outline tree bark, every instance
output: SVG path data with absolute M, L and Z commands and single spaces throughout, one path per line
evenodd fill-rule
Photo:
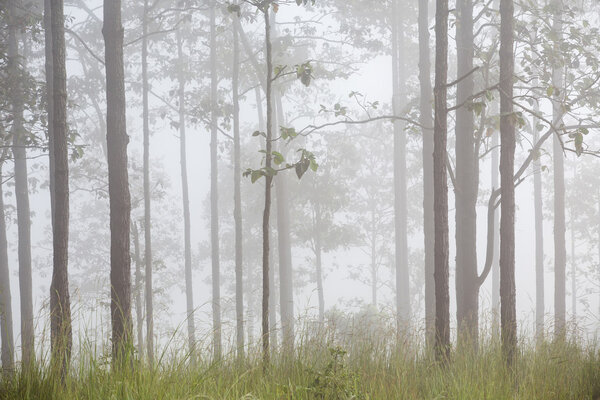
M 46 97 L 47 131 L 49 159 L 49 187 L 51 206 L 51 218 L 52 226 L 54 223 L 54 161 L 54 147 L 53 120 L 54 116 L 53 85 L 53 62 L 51 16 L 51 0 L 44 0 L 44 14 L 43 18 L 45 42 L 44 48 L 45 52 Z
M 262 341 L 263 363 L 265 369 L 270 362 L 269 345 L 269 245 L 269 224 L 271 204 L 271 190 L 273 178 L 270 173 L 265 176 L 265 204 L 263 216 L 263 246 L 262 265 L 263 285 L 262 308 Z M 267 70 L 266 95 L 266 148 L 265 165 L 268 171 L 272 166 L 272 122 L 273 118 L 272 95 L 272 77 L 273 73 L 272 56 L 271 30 L 269 14 L 269 8 L 270 4 L 268 1 L 262 11 L 264 15 L 265 25 L 266 63 Z
M 6 151 L 4 151 L 0 160 L 0 328 L 1 354 L 2 370 L 4 375 L 8 375 L 12 373 L 14 369 L 14 343 L 13 332 L 12 301 L 10 283 L 10 274 L 8 260 L 8 251 L 5 210 L 3 191 L 3 180 L 2 169 L 6 156 Z M 5 136 L 3 130 L 0 128 L 1 133 Z
M 23 122 L 23 94 L 22 79 L 19 69 L 21 58 L 18 47 L 18 15 L 20 4 L 20 0 L 9 0 L 8 53 L 8 78 L 13 120 L 12 130 L 13 146 L 15 193 L 17 209 L 19 278 L 21 327 L 22 364 L 27 368 L 33 364 L 35 358 L 34 349 L 34 332 L 32 286 L 31 253 L 31 219 L 28 186 L 28 175 Z
M 66 375 L 71 356 L 72 338 L 71 315 L 68 276 L 69 198 L 68 139 L 67 110 L 66 63 L 65 49 L 63 0 L 51 0 L 51 18 L 53 86 L 53 142 L 54 163 L 53 168 L 54 178 L 53 237 L 53 272 L 50 290 L 51 334 L 52 360 L 53 364 L 60 369 L 62 376 Z
M 240 359 L 244 357 L 244 320 L 243 279 L 243 248 L 242 213 L 241 190 L 241 177 L 242 173 L 241 166 L 240 122 L 239 87 L 239 74 L 240 70 L 239 57 L 239 34 L 237 24 L 233 23 L 233 69 L 232 86 L 233 108 L 234 162 L 234 210 L 235 232 L 235 271 L 236 293 L 236 339 L 237 355 Z M 237 19 L 236 14 L 232 18 Z
M 322 255 L 321 222 L 322 220 L 320 201 L 317 199 L 314 203 L 315 217 L 314 230 L 313 234 L 314 238 L 316 265 L 316 278 L 319 309 L 319 320 L 320 328 L 324 328 L 324 314 L 325 310 L 324 299 L 323 276 Z
M 395 240 L 396 294 L 396 316 L 398 330 L 403 329 L 410 321 L 410 288 L 408 262 L 407 213 L 406 153 L 406 135 L 404 131 L 405 123 L 397 119 L 394 123 L 394 218 Z M 394 115 L 401 115 L 403 106 L 402 99 L 406 94 L 404 66 L 402 62 L 405 58 L 404 49 L 404 33 L 403 22 L 399 14 L 397 1 L 393 0 L 392 33 L 393 94 Z
M 499 257 L 500 238 L 499 235 L 499 210 L 495 208 L 494 212 L 493 221 L 494 227 L 492 243 L 493 249 L 492 272 L 492 307 L 493 329 L 493 334 L 496 335 L 499 331 L 500 321 L 499 323 L 500 309 L 500 280 Z M 494 133 L 492 140 L 492 171 L 491 176 L 492 186 L 492 190 L 497 190 L 499 186 L 499 135 Z
M 435 330 L 435 350 L 438 360 L 445 360 L 449 357 L 450 347 L 449 304 L 449 255 L 448 210 L 448 192 L 446 163 L 447 157 L 447 82 L 448 60 L 448 0 L 436 0 L 436 22 L 435 26 L 436 38 L 435 85 L 434 95 L 435 105 L 433 166 L 434 170 L 434 211 L 435 233 L 434 258 L 435 301 L 436 307 Z
M 216 45 L 216 19 L 215 12 L 216 4 L 213 3 L 210 10 L 210 39 L 211 79 L 211 146 L 210 150 L 211 156 L 211 246 L 212 272 L 212 295 L 213 331 L 213 353 L 215 361 L 221 359 L 222 355 L 221 332 L 220 268 L 218 204 L 218 128 L 217 105 L 217 87 L 218 83 L 217 74 Z
M 561 141 L 558 136 L 560 132 L 555 132 L 553 138 L 554 197 L 554 258 L 555 290 L 554 297 L 555 319 L 555 336 L 558 340 L 564 336 L 566 327 L 566 231 L 565 200 L 564 157 Z M 553 101 L 553 121 L 556 127 L 560 127 L 562 123 L 561 113 L 563 94 L 563 66 L 554 64 L 552 71 L 552 84 L 554 88 Z M 554 0 L 553 5 L 555 14 L 552 28 L 557 42 L 554 46 L 557 58 L 562 59 L 560 46 L 562 41 L 562 0 Z
M 576 272 L 577 268 L 576 265 L 575 238 L 573 214 L 573 209 L 571 209 L 570 224 L 571 260 L 571 296 L 572 318 L 574 323 L 577 324 L 577 279 Z
M 113 364 L 117 367 L 123 366 L 131 351 L 132 327 L 131 319 L 130 236 L 130 219 L 131 203 L 128 180 L 127 147 L 129 140 L 126 130 L 126 104 L 124 82 L 123 47 L 123 28 L 121 20 L 121 0 L 104 0 L 104 19 L 103 34 L 105 42 L 105 56 L 107 99 L 107 151 L 109 182 L 111 249 L 111 308 Z
M 535 234 L 535 265 L 536 287 L 536 337 L 539 342 L 544 338 L 544 311 L 545 307 L 544 290 L 544 262 L 543 217 L 542 182 L 540 159 L 541 153 L 538 151 L 533 161 L 534 195 Z M 533 118 L 532 125 L 533 131 L 534 143 L 539 142 L 539 134 L 537 128 L 538 123 L 537 118 Z M 539 112 L 539 106 L 537 102 L 534 105 L 534 112 Z M 537 79 L 534 83 L 534 87 L 538 86 Z
M 475 144 L 473 111 L 468 104 L 474 90 L 474 77 L 471 72 L 473 68 L 474 41 L 473 34 L 473 0 L 458 0 L 456 5 L 457 11 L 456 36 L 457 58 L 457 75 L 460 80 L 457 85 L 457 104 L 467 103 L 456 110 L 456 184 L 455 192 L 456 222 L 456 281 L 458 334 L 460 339 L 476 345 L 478 338 L 478 305 L 479 287 L 476 283 L 478 278 L 476 245 L 477 241 L 477 221 L 476 208 L 479 178 L 478 173 L 479 168 Z
M 501 119 L 500 123 L 501 137 L 501 155 L 500 164 L 501 186 L 500 259 L 501 336 L 503 352 L 509 365 L 513 365 L 516 351 L 517 339 L 516 305 L 515 292 L 515 195 L 514 172 L 515 135 L 513 108 L 514 42 L 514 7 L 513 0 L 500 0 L 501 27 L 500 32 L 500 76 L 499 85 L 501 105 Z
M 148 362 L 151 367 L 154 363 L 153 291 L 152 272 L 152 244 L 151 233 L 152 229 L 151 210 L 150 177 L 150 166 L 149 151 L 150 141 L 149 118 L 149 105 L 148 97 L 149 93 L 148 70 L 148 0 L 144 0 L 142 28 L 142 52 L 141 56 L 142 66 L 143 128 L 143 180 L 144 202 L 144 233 L 145 247 L 144 251 L 145 273 L 145 293 L 146 315 L 146 341 L 148 357 Z
M 422 128 L 423 144 L 423 199 L 424 221 L 424 263 L 425 285 L 425 318 L 427 342 L 433 345 L 435 334 L 435 293 L 434 270 L 434 245 L 435 241 L 434 210 L 433 159 L 433 135 L 431 131 Z M 418 28 L 419 32 L 419 71 L 420 93 L 420 116 L 419 121 L 422 126 L 433 126 L 432 107 L 432 90 L 430 74 L 429 19 L 428 0 L 419 0 Z
M 186 293 L 187 327 L 188 331 L 188 342 L 190 357 L 190 365 L 195 366 L 197 362 L 196 353 L 195 327 L 192 270 L 191 231 L 190 205 L 189 198 L 189 190 L 187 170 L 186 126 L 185 84 L 186 80 L 184 73 L 184 69 L 183 41 L 181 33 L 178 29 L 177 34 L 178 58 L 179 62 L 178 75 L 179 121 L 180 147 L 180 162 L 182 193 L 182 203 L 184 226 L 184 262 Z

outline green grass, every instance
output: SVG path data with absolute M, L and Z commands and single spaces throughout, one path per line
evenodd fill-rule
M 341 336 L 334 333 L 306 335 L 299 338 L 293 357 L 274 353 L 271 365 L 264 372 L 258 351 L 252 349 L 242 362 L 232 355 L 219 362 L 200 361 L 195 368 L 190 367 L 185 356 L 164 356 L 154 370 L 137 361 L 133 368 L 125 372 L 111 372 L 107 358 L 95 356 L 92 352 L 76 355 L 69 375 L 62 381 L 46 367 L 38 366 L 26 372 L 16 371 L 12 377 L 3 379 L 0 385 L 0 399 L 50 399 L 55 400 L 94 399 L 102 400 L 119 399 L 542 399 L 600 399 L 600 354 L 596 346 L 573 343 L 543 343 L 536 345 L 522 344 L 514 370 L 507 369 L 499 345 L 495 339 L 483 338 L 478 351 L 453 349 L 451 361 L 445 365 L 438 364 L 417 344 L 397 341 L 393 335 L 380 335 L 358 332 Z

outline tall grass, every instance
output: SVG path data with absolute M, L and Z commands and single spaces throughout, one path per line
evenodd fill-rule
M 298 337 L 294 355 L 274 350 L 271 365 L 264 371 L 257 345 L 249 346 L 243 360 L 232 353 L 217 363 L 203 358 L 193 369 L 189 365 L 187 355 L 180 344 L 171 343 L 169 348 L 165 348 L 160 362 L 152 369 L 142 361 L 132 362 L 132 369 L 111 372 L 109 357 L 98 353 L 90 342 L 82 347 L 64 381 L 49 369 L 43 358 L 36 367 L 2 378 L 0 385 L 0 399 L 50 399 L 55 400 L 94 399 L 102 400 L 119 399 L 455 399 L 600 399 L 600 354 L 596 345 L 580 343 L 573 339 L 569 342 L 553 343 L 549 342 L 521 343 L 517 362 L 512 370 L 506 367 L 497 338 L 492 335 L 484 335 L 478 348 L 453 349 L 451 361 L 445 365 L 437 364 L 417 338 L 398 337 L 393 330 L 378 329 L 364 322 L 354 325 L 336 326 L 334 322 L 326 329 L 315 329 L 306 324 Z

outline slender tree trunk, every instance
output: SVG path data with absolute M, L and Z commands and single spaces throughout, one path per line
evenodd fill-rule
M 372 305 L 377 309 L 378 300 L 377 297 L 378 292 L 377 288 L 378 284 L 378 278 L 377 263 L 376 259 L 377 255 L 376 240 L 377 242 L 376 234 L 377 226 L 375 216 L 375 206 L 372 202 L 371 213 L 371 227 L 370 231 L 371 235 L 370 241 L 371 273 L 371 281 L 372 301 Z
M 54 223 L 54 206 L 55 202 L 54 195 L 54 143 L 53 124 L 54 112 L 53 89 L 53 61 L 52 40 L 51 17 L 51 0 L 44 0 L 44 14 L 43 18 L 45 41 L 45 64 L 46 86 L 46 103 L 47 125 L 48 150 L 49 154 L 49 187 L 51 206 L 51 216 L 52 226 Z
M 555 336 L 558 340 L 565 335 L 566 307 L 566 232 L 565 199 L 564 158 L 561 141 L 558 136 L 560 132 L 555 132 L 553 138 L 554 197 L 554 252 L 555 264 L 554 268 L 555 280 L 554 306 L 555 310 Z M 553 123 L 559 128 L 562 124 L 561 116 L 563 93 L 563 73 L 561 65 L 554 65 L 552 72 L 552 84 L 554 88 L 553 103 Z M 562 0 L 554 0 L 555 14 L 552 28 L 557 41 L 555 48 L 556 56 L 562 59 L 560 45 L 562 41 Z
M 575 242 L 574 221 L 574 215 L 573 210 L 571 210 L 570 223 L 570 228 L 571 260 L 571 296 L 572 318 L 575 325 L 577 321 L 577 287 L 576 264 Z
M 434 244 L 435 240 L 434 211 L 433 158 L 433 137 L 432 132 L 426 129 L 422 129 L 423 143 L 423 199 L 424 221 L 424 256 L 425 292 L 425 312 L 426 334 L 428 344 L 433 344 L 435 333 L 435 293 L 434 270 Z M 419 0 L 419 14 L 418 18 L 419 40 L 419 70 L 420 92 L 420 122 L 422 126 L 429 127 L 433 126 L 432 107 L 432 91 L 430 73 L 429 22 L 428 0 Z
M 314 230 L 313 234 L 314 238 L 316 265 L 316 275 L 319 310 L 319 322 L 320 328 L 324 328 L 324 314 L 325 310 L 324 299 L 323 276 L 322 254 L 321 223 L 322 217 L 320 203 L 318 199 L 314 203 L 315 217 Z
M 396 309 L 398 330 L 406 327 L 410 320 L 410 288 L 408 264 L 407 213 L 406 153 L 406 135 L 404 131 L 405 123 L 397 119 L 394 123 L 394 211 L 395 245 L 396 287 Z M 393 90 L 393 106 L 395 115 L 401 115 L 403 106 L 402 101 L 406 94 L 405 81 L 405 65 L 401 62 L 405 59 L 404 44 L 404 31 L 403 22 L 399 14 L 397 1 L 393 0 L 392 35 Z
M 262 340 L 263 360 L 265 369 L 270 360 L 269 347 L 269 245 L 269 224 L 271 204 L 271 192 L 273 177 L 268 173 L 265 178 L 265 206 L 263 216 L 263 269 L 262 267 L 263 279 L 262 314 Z M 269 170 L 272 166 L 272 122 L 273 118 L 272 95 L 272 77 L 273 73 L 272 56 L 271 30 L 269 14 L 269 7 L 270 3 L 267 3 L 263 11 L 265 23 L 266 63 L 267 70 L 266 95 L 266 101 L 267 105 L 266 112 L 266 125 L 267 129 L 266 136 L 266 148 L 265 167 Z
M 187 168 L 186 127 L 186 121 L 185 86 L 186 80 L 184 72 L 184 66 L 183 41 L 181 33 L 178 29 L 177 34 L 178 56 L 179 63 L 178 74 L 179 120 L 180 146 L 180 161 L 182 192 L 184 231 L 184 252 L 186 296 L 187 323 L 188 335 L 188 341 L 191 365 L 195 366 L 197 361 L 196 356 L 195 322 L 194 315 L 193 283 L 192 276 L 191 226 L 189 192 Z
M 493 235 L 492 285 L 492 307 L 493 329 L 493 334 L 495 335 L 499 332 L 500 320 L 499 322 L 500 310 L 500 280 L 499 257 L 500 245 L 499 228 L 499 208 L 494 210 L 493 222 L 495 227 Z M 491 174 L 492 186 L 492 190 L 497 190 L 499 186 L 499 135 L 494 133 L 492 140 L 492 170 Z
M 517 343 L 516 303 L 515 294 L 515 187 L 513 178 L 514 174 L 515 132 L 513 109 L 514 41 L 514 7 L 513 0 L 500 0 L 501 27 L 500 32 L 501 41 L 500 48 L 500 76 L 499 85 L 501 104 L 501 119 L 500 123 L 501 135 L 501 157 L 500 164 L 501 186 L 500 259 L 501 335 L 504 354 L 509 365 L 513 365 Z
M 476 249 L 477 233 L 476 224 L 477 220 L 476 209 L 478 186 L 478 162 L 476 158 L 474 128 L 474 118 L 472 108 L 466 105 L 456 110 L 456 186 L 455 190 L 456 218 L 456 273 L 457 317 L 459 339 L 468 341 L 476 346 L 478 337 L 478 299 L 479 291 L 477 267 L 477 254 Z M 474 92 L 474 78 L 472 73 L 474 48 L 473 31 L 473 0 L 457 0 L 456 42 L 457 52 L 457 76 L 460 80 L 457 85 L 457 104 L 468 102 Z
M 130 241 L 130 218 L 131 204 L 128 179 L 127 160 L 127 145 L 129 141 L 126 130 L 126 107 L 124 81 L 123 50 L 123 28 L 121 20 L 121 0 L 104 0 L 104 19 L 103 34 L 105 42 L 105 48 L 107 92 L 107 150 L 109 181 L 111 248 L 111 311 L 113 354 L 115 366 L 123 366 L 131 350 L 132 328 L 131 320 Z
M 145 269 L 145 292 L 146 314 L 146 341 L 148 357 L 148 361 L 151 367 L 154 363 L 153 293 L 152 270 L 152 244 L 151 233 L 152 229 L 151 208 L 150 179 L 150 154 L 149 105 L 148 94 L 149 96 L 148 67 L 148 0 L 144 0 L 143 18 L 142 25 L 142 53 L 141 57 L 142 65 L 142 84 L 143 88 L 142 92 L 143 102 L 143 179 L 144 201 L 144 231 L 145 249 L 144 253 Z
M 218 81 L 217 76 L 216 43 L 216 4 L 213 3 L 210 10 L 210 35 L 211 83 L 211 182 L 211 247 L 212 269 L 212 293 L 213 331 L 213 351 L 215 360 L 221 359 L 222 355 L 221 330 L 220 277 L 220 266 L 218 204 L 218 137 L 217 102 L 217 89 Z
M 143 325 L 142 292 L 143 280 L 141 269 L 142 269 L 142 264 L 140 248 L 139 234 L 137 224 L 133 222 L 132 226 L 132 230 L 134 249 L 134 259 L 136 268 L 135 271 L 135 282 L 134 291 L 136 314 L 136 326 L 138 345 L 138 353 L 142 358 L 144 346 Z
M 5 212 L 2 181 L 3 183 L 2 167 L 6 157 L 6 151 L 4 151 L 0 160 L 0 326 L 1 354 L 2 370 L 4 375 L 10 375 L 14 368 L 14 347 L 11 290 L 10 285 L 10 274 L 8 260 L 8 250 Z M 0 128 L 1 133 L 4 135 L 4 131 Z
M 449 357 L 450 347 L 449 306 L 449 244 L 448 211 L 448 192 L 446 163 L 447 155 L 447 82 L 448 60 L 448 0 L 436 0 L 436 22 L 435 26 L 436 38 L 435 85 L 434 95 L 435 105 L 433 166 L 434 170 L 434 211 L 435 233 L 434 264 L 435 298 L 436 309 L 435 328 L 435 343 L 436 355 L 439 360 L 444 360 Z
M 232 79 L 233 115 L 234 153 L 234 209 L 235 231 L 235 270 L 236 292 L 236 341 L 238 358 L 243 358 L 244 354 L 244 327 L 243 274 L 243 245 L 241 187 L 241 155 L 240 132 L 240 112 L 238 86 L 239 88 L 239 72 L 240 68 L 239 61 L 239 34 L 237 24 L 233 23 L 233 75 Z M 238 18 L 234 14 L 233 18 Z
M 280 306 L 281 324 L 283 336 L 283 345 L 287 354 L 292 354 L 294 346 L 293 274 L 291 247 L 289 205 L 287 182 L 286 174 L 281 174 L 274 180 L 277 200 L 277 221 L 279 265 L 280 301 Z M 277 119 L 279 125 L 285 125 L 284 115 L 282 106 L 281 95 L 277 92 L 274 96 L 276 101 Z
M 32 286 L 31 253 L 31 218 L 29 200 L 25 134 L 23 124 L 23 97 L 22 78 L 18 67 L 22 62 L 18 47 L 18 11 L 20 7 L 20 0 L 9 0 L 8 53 L 8 78 L 12 110 L 13 124 L 12 128 L 14 167 L 15 193 L 17 209 L 18 237 L 18 249 L 21 327 L 22 364 L 28 368 L 34 361 L 34 332 Z
M 542 182 L 540 157 L 542 153 L 538 152 L 533 161 L 534 195 L 535 234 L 535 264 L 536 286 L 536 337 L 539 342 L 544 338 L 544 311 L 545 307 L 544 302 L 544 268 L 543 213 Z M 539 134 L 537 128 L 538 123 L 537 118 L 533 118 L 532 125 L 533 131 L 534 143 L 539 142 Z M 534 111 L 539 111 L 539 106 L 536 101 Z M 534 83 L 534 87 L 538 86 L 537 79 Z
M 52 362 L 65 376 L 70 361 L 72 342 L 71 315 L 68 276 L 68 245 L 69 223 L 69 190 L 67 105 L 66 69 L 64 25 L 63 0 L 51 0 L 51 15 L 53 87 L 53 122 L 54 182 L 53 239 L 53 271 L 50 294 Z

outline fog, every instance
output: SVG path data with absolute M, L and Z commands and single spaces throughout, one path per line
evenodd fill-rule
M 107 158 L 126 149 L 131 210 L 129 224 L 123 227 L 130 262 L 120 265 L 131 277 L 124 292 L 131 342 L 140 359 L 178 358 L 183 350 L 203 360 L 264 347 L 265 309 L 272 352 L 287 351 L 313 331 L 365 326 L 396 331 L 425 346 L 439 317 L 434 300 L 438 292 L 433 272 L 438 265 L 432 228 L 441 226 L 432 201 L 442 187 L 434 187 L 434 134 L 436 59 L 435 2 L 339 0 L 293 1 L 122 1 L 124 87 L 127 145 L 118 149 L 106 141 L 120 119 L 107 117 L 108 46 L 115 44 L 103 38 L 103 2 L 99 0 L 65 0 L 64 7 L 66 86 L 66 149 L 68 157 L 68 284 L 74 360 L 91 348 L 98 354 L 115 354 L 115 314 L 111 315 L 111 196 L 119 196 L 109 180 Z M 501 335 L 500 200 L 491 221 L 488 217 L 489 198 L 500 187 L 501 119 L 506 118 L 516 128 L 514 164 L 515 181 L 514 268 L 517 337 L 521 344 L 565 334 L 574 340 L 593 344 L 600 332 L 600 145 L 597 117 L 600 97 L 598 7 L 594 2 L 530 1 L 515 4 L 511 114 L 501 113 L 499 1 L 458 0 L 449 4 L 447 86 L 447 158 L 443 165 L 447 186 L 447 240 L 450 342 L 457 347 L 462 330 L 476 342 Z M 7 0 L 0 5 L 0 118 L 3 207 L 6 225 L 8 275 L 3 275 L 2 330 L 12 329 L 12 343 L 2 342 L 18 362 L 23 359 L 22 302 L 32 296 L 35 358 L 48 357 L 51 344 L 51 283 L 56 261 L 56 223 L 53 237 L 50 160 L 58 147 L 49 142 L 53 129 L 48 113 L 47 44 L 43 1 Z M 268 253 L 264 253 L 265 184 L 271 185 Z M 25 212 L 15 193 L 24 173 L 30 210 Z M 265 259 L 270 269 L 268 310 L 264 308 Z M 17 172 L 15 149 L 25 149 L 27 165 Z M 23 268 L 32 271 L 31 293 L 23 292 Z M 6 284 L 9 280 L 12 322 L 6 320 Z M 189 247 L 186 252 L 185 201 L 189 201 Z M 426 26 L 419 26 L 419 7 L 427 7 Z M 148 165 L 144 163 L 144 128 L 148 138 Z M 265 12 L 270 18 L 270 38 L 265 37 Z M 25 247 L 31 248 L 31 265 L 24 262 Z M 22 230 L 30 218 L 30 243 Z M 236 210 L 236 176 L 239 180 L 239 206 Z M 182 167 L 188 176 L 182 184 Z

